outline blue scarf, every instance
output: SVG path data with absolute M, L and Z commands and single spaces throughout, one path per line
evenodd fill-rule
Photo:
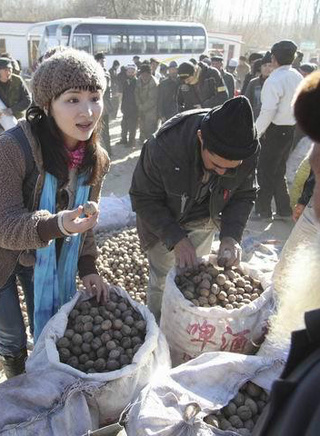
M 81 241 L 81 234 L 76 234 L 66 238 L 65 236 L 57 265 L 55 240 L 51 241 L 47 247 L 41 248 L 36 250 L 36 261 L 34 273 L 34 341 L 36 342 L 43 328 L 50 318 L 57 312 L 60 307 L 71 299 L 76 291 L 76 280 L 79 249 Z M 39 209 L 42 210 L 48 210 L 51 214 L 56 214 L 56 205 L 57 179 L 52 175 L 46 172 L 43 190 L 41 195 Z M 86 176 L 83 174 L 78 177 L 76 194 L 74 208 L 85 203 L 89 197 L 90 186 L 83 184 Z

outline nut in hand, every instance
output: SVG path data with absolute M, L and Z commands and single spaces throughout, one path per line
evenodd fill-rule
M 83 211 L 86 216 L 91 216 L 98 212 L 98 205 L 96 202 L 92 201 L 87 201 L 83 206 Z

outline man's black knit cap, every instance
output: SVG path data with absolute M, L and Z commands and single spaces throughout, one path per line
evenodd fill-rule
M 201 124 L 201 131 L 205 149 L 216 154 L 221 157 L 230 160 L 242 160 L 248 158 L 257 152 L 259 147 L 259 143 L 253 117 L 252 109 L 248 99 L 244 96 L 239 96 L 225 102 L 222 106 L 219 106 L 209 111 L 204 117 Z

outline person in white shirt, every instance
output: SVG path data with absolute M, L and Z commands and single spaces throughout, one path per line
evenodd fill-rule
M 258 168 L 258 181 L 260 188 L 256 202 L 255 210 L 256 214 L 255 219 L 272 219 L 271 200 L 275 198 L 276 210 L 275 218 L 282 219 L 290 219 L 292 213 L 285 175 L 286 171 L 286 163 L 292 146 L 295 124 L 295 120 L 291 104 L 295 92 L 303 77 L 292 65 L 297 47 L 293 41 L 284 40 L 274 44 L 271 50 L 271 63 L 273 70 L 271 74 L 265 82 L 262 89 L 261 96 L 262 107 L 256 122 L 257 131 L 261 141 L 261 150 Z

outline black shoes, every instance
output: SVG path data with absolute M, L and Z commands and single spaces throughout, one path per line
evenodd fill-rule
M 21 374 L 25 372 L 25 362 L 28 356 L 27 351 L 27 349 L 22 349 L 19 354 L 13 357 L 11 356 L 1 356 L 1 359 L 5 374 L 7 378 L 8 379 Z

